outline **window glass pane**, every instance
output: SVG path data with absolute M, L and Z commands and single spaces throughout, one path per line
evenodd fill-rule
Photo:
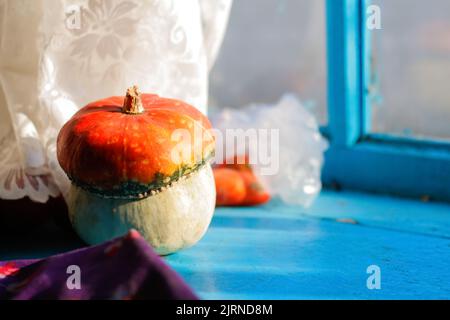
M 372 111 L 372 131 L 379 133 L 388 133 L 398 135 L 431 138 L 450 139 L 450 0 L 376 0 L 372 3 L 381 6 L 382 22 L 382 30 L 372 30 L 375 70 L 373 80 L 379 80 L 379 97 L 373 102 Z
M 238 0 L 233 2 L 228 28 L 217 62 L 211 73 L 210 84 L 210 111 L 222 107 L 230 107 L 237 108 L 252 103 L 276 103 L 285 92 L 293 92 L 301 99 L 304 104 L 312 110 L 321 124 L 325 124 L 327 120 L 326 105 L 326 66 L 325 15 L 324 0 L 281 0 L 277 1 L 269 0 Z

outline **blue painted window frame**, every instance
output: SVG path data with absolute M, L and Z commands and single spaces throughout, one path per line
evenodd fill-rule
M 404 138 L 380 134 L 371 134 L 370 129 L 370 71 L 371 67 L 370 32 L 380 32 L 366 30 L 366 10 L 369 0 L 327 0 L 326 11 L 327 23 L 328 102 L 329 122 L 325 131 L 330 141 L 330 147 L 325 156 L 325 163 L 322 177 L 325 186 L 393 194 L 402 196 L 423 197 L 438 200 L 450 201 L 450 144 L 445 142 Z

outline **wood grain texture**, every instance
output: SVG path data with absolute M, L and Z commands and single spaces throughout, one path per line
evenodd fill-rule
M 297 207 L 285 205 L 275 200 L 266 206 L 242 208 L 217 208 L 210 228 L 205 236 L 196 246 L 164 258 L 183 277 L 202 298 L 219 299 L 380 299 L 450 299 L 450 205 L 446 204 L 378 196 L 359 193 L 323 191 L 313 206 L 307 210 Z M 52 234 L 48 232 L 40 236 L 28 237 L 18 244 L 19 240 L 9 237 L 7 242 L 1 241 L 0 260 L 43 257 L 81 246 L 78 238 L 59 231 Z M 367 290 L 366 285 L 366 268 L 374 263 L 381 268 L 381 290 Z M 41 240 L 47 237 L 52 240 Z
M 450 298 L 450 205 L 352 193 L 338 193 L 324 191 L 313 207 L 307 210 L 283 205 L 275 201 L 265 207 L 232 209 L 226 208 L 217 209 L 211 228 L 203 240 L 197 246 L 168 257 L 167 261 L 180 273 L 202 298 L 221 299 L 425 299 Z M 367 275 L 366 268 L 373 263 L 381 268 L 381 290 L 368 290 L 366 286 Z

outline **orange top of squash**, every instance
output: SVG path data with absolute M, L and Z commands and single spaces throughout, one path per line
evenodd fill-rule
M 112 97 L 91 103 L 80 110 L 65 124 L 58 135 L 57 148 L 58 161 L 71 180 L 80 187 L 106 197 L 131 198 L 139 198 L 156 192 L 182 177 L 194 171 L 207 162 L 214 155 L 214 138 L 210 130 L 211 125 L 207 117 L 193 107 L 181 101 L 159 97 L 153 94 L 139 94 L 136 87 L 128 89 L 126 97 Z

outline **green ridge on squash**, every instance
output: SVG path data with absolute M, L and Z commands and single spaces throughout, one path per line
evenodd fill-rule
M 195 172 L 208 163 L 214 156 L 214 151 L 211 154 L 198 163 L 193 166 L 181 165 L 172 175 L 167 176 L 159 172 L 155 174 L 153 181 L 149 184 L 145 184 L 133 181 L 128 181 L 121 184 L 113 189 L 104 189 L 92 184 L 82 182 L 69 176 L 69 179 L 77 186 L 84 190 L 103 198 L 126 199 L 142 199 L 159 193 L 163 188 L 167 188 L 182 178 L 187 176 Z

